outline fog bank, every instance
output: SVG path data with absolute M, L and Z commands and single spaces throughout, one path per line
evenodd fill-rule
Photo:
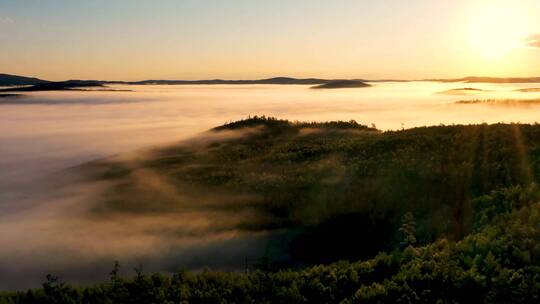
M 85 162 L 106 157 L 144 154 L 149 147 L 179 142 L 193 148 L 208 141 L 243 135 L 233 133 L 211 138 L 201 132 L 221 124 L 254 115 L 265 115 L 301 121 L 354 120 L 383 130 L 456 123 L 535 122 L 538 105 L 491 106 L 487 104 L 454 104 L 464 96 L 441 95 L 435 93 L 463 87 L 463 84 L 420 83 L 377 83 L 373 87 L 329 91 L 309 90 L 309 86 L 281 86 L 263 85 L 241 86 L 132 86 L 132 92 L 35 92 L 0 104 L 0 239 L 0 289 L 24 288 L 38 285 L 47 273 L 54 273 L 64 279 L 79 283 L 104 281 L 115 260 L 119 260 L 127 273 L 131 267 L 142 263 L 146 271 L 173 271 L 182 266 L 197 270 L 205 266 L 223 269 L 243 268 L 244 258 L 255 259 L 267 253 L 275 236 L 264 232 L 247 233 L 234 229 L 237 218 L 253 216 L 247 213 L 233 214 L 209 210 L 185 210 L 169 213 L 97 214 L 91 210 L 109 184 L 96 182 L 70 185 L 69 178 L 78 178 L 57 173 Z M 136 176 L 143 185 L 185 207 L 201 198 L 190 192 L 173 192 L 165 181 L 151 172 L 137 172 Z M 492 99 L 515 98 L 538 98 L 540 93 L 526 90 L 530 85 L 474 85 L 481 90 L 473 98 Z M 228 198 L 215 193 L 207 193 L 203 200 L 215 204 L 226 203 Z M 55 182 L 60 182 L 68 187 L 58 189 Z

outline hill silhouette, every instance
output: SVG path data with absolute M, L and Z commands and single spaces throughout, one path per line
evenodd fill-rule
M 59 82 L 50 82 L 40 83 L 30 86 L 1 89 L 0 92 L 18 92 L 41 91 L 54 91 L 77 90 L 82 90 L 83 88 L 100 87 L 105 87 L 102 83 L 94 81 L 89 81 L 69 80 L 71 81 Z
M 422 81 L 448 82 L 449 83 L 454 82 L 477 83 L 540 83 L 540 77 L 510 77 L 506 78 L 496 77 L 485 77 L 471 76 L 467 77 L 448 79 L 426 79 Z
M 148 80 L 128 82 L 121 81 L 117 82 L 118 81 L 107 82 L 110 83 L 129 84 L 142 85 L 154 84 L 169 85 L 188 85 L 205 84 L 209 85 L 222 84 L 241 84 L 245 85 L 256 84 L 265 84 L 288 85 L 312 85 L 326 83 L 330 81 L 326 79 L 310 78 L 301 79 L 303 78 L 282 77 L 275 77 L 273 78 L 262 79 L 254 80 L 227 80 L 221 79 L 199 80 Z
M 30 85 L 34 85 L 43 83 L 47 83 L 48 81 L 37 78 L 20 76 L 7 74 L 0 74 L 0 86 L 15 86 Z
M 370 87 L 371 85 L 359 80 L 334 80 L 336 81 L 332 81 L 312 87 L 312 89 L 330 89 L 349 88 L 357 88 Z
M 82 82 L 92 82 L 102 84 L 150 85 L 217 85 L 221 84 L 236 85 L 274 84 L 277 85 L 327 85 L 320 88 L 334 88 L 357 87 L 362 87 L 361 83 L 372 82 L 407 82 L 415 80 L 385 79 L 368 80 L 364 79 L 335 79 L 313 78 L 273 77 L 272 78 L 256 79 L 249 80 L 243 79 L 238 80 L 216 79 L 188 80 L 177 80 L 155 79 L 135 81 L 109 80 L 74 80 L 60 81 L 57 83 Z M 470 76 L 459 78 L 437 78 L 418 80 L 421 81 L 448 82 L 483 83 L 540 83 L 540 77 L 492 77 Z M 0 86 L 23 86 L 40 84 L 53 82 L 37 78 L 6 74 L 0 74 Z

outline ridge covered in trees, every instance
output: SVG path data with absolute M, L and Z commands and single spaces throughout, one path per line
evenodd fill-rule
M 40 289 L 0 294 L 0 303 L 509 303 L 536 303 L 540 301 L 540 190 L 536 183 L 540 174 L 540 125 L 513 124 L 437 126 L 385 132 L 353 122 L 303 123 L 263 117 L 254 117 L 218 127 L 203 135 L 206 139 L 154 149 L 135 162 L 113 159 L 97 161 L 75 169 L 86 173 L 89 181 L 113 180 L 117 182 L 93 208 L 93 213 L 166 213 L 183 212 L 187 206 L 166 196 L 158 196 L 151 187 L 135 187 L 134 175 L 139 169 L 156 173 L 171 186 L 180 185 L 186 197 L 198 197 L 200 203 L 189 209 L 242 213 L 248 209 L 250 215 L 229 226 L 215 227 L 226 231 L 275 233 L 274 251 L 283 254 L 264 257 L 247 272 L 224 272 L 213 270 L 194 272 L 182 270 L 172 275 L 146 274 L 138 267 L 133 278 L 118 277 L 118 264 L 111 273 L 110 282 L 83 287 L 70 285 L 51 275 Z M 205 201 L 200 189 L 230 198 L 225 205 L 222 201 Z

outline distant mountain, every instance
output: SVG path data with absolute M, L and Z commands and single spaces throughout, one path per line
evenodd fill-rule
M 355 88 L 370 87 L 371 85 L 359 80 L 336 80 L 332 81 L 329 81 L 329 82 L 318 85 L 312 87 L 312 89 L 329 89 L 350 88 Z
M 43 83 L 47 83 L 48 81 L 36 78 L 30 77 L 26 77 L 14 75 L 6 74 L 0 74 L 0 86 L 15 86 L 30 85 L 34 85 Z
M 118 81 L 96 80 L 71 80 L 59 82 L 53 82 L 37 78 L 27 77 L 5 74 L 0 74 L 0 86 L 25 86 L 49 83 L 67 84 L 74 83 L 96 83 L 101 85 L 108 84 L 143 85 L 216 85 L 220 84 L 239 85 L 262 84 L 287 85 L 328 85 L 320 88 L 331 88 L 332 86 L 343 87 L 353 87 L 364 86 L 360 83 L 366 84 L 366 82 L 374 83 L 379 82 L 406 82 L 410 80 L 384 79 L 375 80 L 353 79 L 346 80 L 334 79 L 308 78 L 279 77 L 250 80 L 231 80 L 219 79 L 197 80 L 165 80 L 159 79 L 135 81 Z M 493 77 L 484 77 L 468 76 L 470 77 L 443 79 L 425 79 L 420 81 L 448 82 L 483 83 L 540 83 L 540 77 L 501 78 Z M 38 88 L 28 90 L 43 90 Z
M 455 82 L 478 83 L 540 83 L 540 77 L 516 77 L 512 78 L 512 77 L 507 78 L 491 77 L 487 77 L 469 76 L 469 77 L 450 79 L 425 79 L 424 81 L 448 82 Z
M 208 84 L 268 84 L 285 85 L 289 84 L 304 85 L 314 85 L 326 83 L 333 80 L 312 78 L 273 77 L 275 78 L 251 80 L 228 80 L 220 79 L 198 80 L 162 80 L 158 79 L 152 80 L 130 81 L 117 81 L 95 80 L 72 80 L 57 82 L 53 82 L 36 78 L 25 77 L 21 76 L 5 74 L 0 74 L 0 86 L 13 86 L 32 85 L 48 83 L 68 84 L 71 83 L 87 83 L 110 84 L 146 85 L 151 85 L 155 84 L 160 85 L 185 85 Z M 56 85 L 51 86 L 55 87 Z
M 262 84 L 291 85 L 313 85 L 326 83 L 332 80 L 325 79 L 309 78 L 302 79 L 286 77 L 277 77 L 273 78 L 253 80 L 225 80 L 221 79 L 201 80 L 147 80 L 130 82 L 122 81 L 108 81 L 104 83 L 117 84 L 149 85 L 155 84 L 160 85 L 188 85 L 205 84 L 209 85 L 216 84 Z
M 444 95 L 468 95 L 478 93 L 486 92 L 490 92 L 489 90 L 485 90 L 476 88 L 472 88 L 468 87 L 469 88 L 459 88 L 447 90 L 435 93 L 435 94 Z
M 52 82 L 38 83 L 34 85 L 30 86 L 9 88 L 5 89 L 0 89 L 0 92 L 16 92 L 39 91 L 53 91 L 76 90 L 81 90 L 82 88 L 95 87 L 106 87 L 100 82 L 92 81 L 68 80 L 70 81 L 58 82 Z

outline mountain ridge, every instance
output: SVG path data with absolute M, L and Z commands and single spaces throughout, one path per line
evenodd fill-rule
M 49 81 L 33 77 L 28 77 L 8 74 L 4 74 L 0 73 L 0 86 L 8 86 L 29 85 L 33 85 L 45 83 L 49 82 Z
M 336 81 L 377 82 L 398 82 L 421 81 L 428 81 L 450 83 L 455 82 L 478 83 L 540 83 L 540 77 L 499 77 L 477 76 L 470 76 L 459 78 L 431 78 L 414 80 L 386 79 L 339 79 L 313 78 L 299 78 L 282 76 L 259 79 L 211 79 L 189 80 L 161 79 L 151 79 L 135 81 L 109 80 L 78 80 L 72 79 L 64 81 L 51 81 L 38 78 L 7 74 L 0 73 L 0 86 L 22 86 L 49 83 L 78 82 L 92 82 L 102 84 L 150 85 L 213 85 L 222 84 L 239 85 L 262 84 L 289 85 L 321 85 Z

